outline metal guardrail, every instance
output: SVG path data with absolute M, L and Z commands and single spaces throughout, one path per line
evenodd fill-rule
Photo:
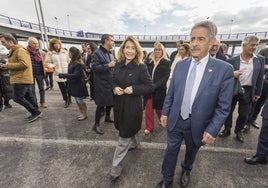
M 93 38 L 100 39 L 102 35 L 101 33 L 96 33 L 80 31 L 72 31 L 60 29 L 55 28 L 46 26 L 46 29 L 48 33 L 56 35 L 63 37 L 67 37 L 88 38 Z M 188 35 L 132 35 L 135 37 L 140 41 L 176 41 L 181 40 L 186 41 L 190 41 L 190 36 Z M 268 31 L 264 32 L 257 32 L 243 33 L 223 34 L 219 34 L 218 33 L 217 38 L 223 41 L 240 41 L 245 37 L 249 35 L 255 35 L 261 39 L 268 39 Z M 3 23 L 12 25 L 22 29 L 24 28 L 31 29 L 36 31 L 40 31 L 39 26 L 38 24 L 33 23 L 13 18 L 3 15 L 0 14 L 0 24 Z M 123 40 L 129 35 L 125 35 L 115 34 L 113 35 L 115 40 Z

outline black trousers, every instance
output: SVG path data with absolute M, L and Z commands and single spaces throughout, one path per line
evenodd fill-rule
M 258 101 L 252 103 L 252 107 L 249 115 L 248 118 L 247 122 L 250 123 L 251 123 L 257 119 L 259 112 L 260 114 L 261 109 L 264 104 L 267 97 L 268 87 L 268 82 L 264 82 L 263 86 L 262 93 Z
M 237 95 L 233 96 L 231 108 L 231 111 L 225 122 L 224 127 L 225 125 L 225 129 L 230 130 L 232 127 L 232 122 L 233 112 L 235 108 L 237 103 L 238 103 L 238 116 L 236 122 L 235 130 L 234 131 L 235 133 L 240 132 L 243 128 L 247 120 L 248 116 L 248 115 L 250 112 L 251 107 L 252 103 L 252 87 L 250 86 L 243 86 L 244 90 L 245 88 L 245 93 L 242 95 Z
M 63 100 L 67 101 L 70 100 L 71 97 L 70 94 L 68 86 L 68 83 L 66 82 L 58 82 L 58 85 L 60 89 L 63 99 Z

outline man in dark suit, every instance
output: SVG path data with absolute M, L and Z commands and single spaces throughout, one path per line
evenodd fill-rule
M 268 97 L 265 102 L 265 104 L 263 108 L 262 114 L 261 114 L 263 118 L 262 121 L 262 127 L 259 135 L 257 148 L 256 155 L 252 157 L 245 158 L 244 161 L 245 163 L 254 165 L 257 164 L 267 164 L 268 158 Z
M 235 108 L 237 102 L 239 103 L 238 110 L 238 116 L 236 122 L 235 130 L 234 131 L 236 135 L 236 139 L 241 142 L 245 141 L 243 137 L 242 131 L 247 120 L 248 115 L 250 112 L 252 103 L 257 101 L 260 97 L 262 90 L 264 70 L 264 57 L 254 54 L 255 51 L 259 43 L 259 38 L 253 35 L 245 37 L 245 38 L 242 42 L 242 53 L 238 56 L 233 57 L 227 60 L 233 66 L 234 70 L 234 77 L 239 80 L 240 83 L 244 90 L 244 94 L 234 95 L 232 101 L 232 108 L 230 113 L 225 123 L 225 129 L 218 135 L 221 137 L 225 137 L 230 135 L 230 130 L 232 126 L 232 115 Z
M 233 86 L 233 68 L 227 63 L 218 59 L 214 59 L 209 55 L 209 51 L 216 39 L 217 27 L 213 22 L 207 20 L 195 24 L 191 30 L 190 36 L 191 38 L 190 45 L 192 57 L 184 60 L 176 65 L 169 89 L 162 109 L 161 124 L 163 127 L 167 126 L 167 145 L 162 166 L 162 171 L 163 179 L 157 184 L 157 188 L 171 187 L 176 166 L 178 155 L 182 141 L 184 140 L 186 145 L 186 150 L 185 159 L 181 162 L 182 172 L 180 182 L 181 187 L 186 187 L 190 180 L 190 175 L 196 155 L 200 147 L 205 144 L 210 144 L 214 143 L 215 139 L 230 111 Z
M 101 40 L 101 45 L 92 55 L 91 59 L 92 67 L 94 78 L 94 93 L 95 91 L 94 100 L 97 106 L 95 114 L 95 121 L 94 125 L 92 129 L 98 134 L 104 134 L 103 130 L 100 127 L 100 120 L 105 107 L 106 113 L 105 122 L 112 123 L 114 122 L 110 116 L 111 109 L 113 105 L 113 89 L 112 85 L 113 81 L 113 69 L 116 63 L 112 54 L 111 55 L 111 50 L 114 45 L 114 39 L 112 35 L 108 34 L 103 34 Z

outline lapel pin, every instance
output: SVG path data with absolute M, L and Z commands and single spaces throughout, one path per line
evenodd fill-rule
M 212 69 L 208 69 L 209 72 L 212 72 Z

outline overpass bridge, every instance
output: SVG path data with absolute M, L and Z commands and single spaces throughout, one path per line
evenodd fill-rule
M 31 36 L 36 38 L 41 39 L 42 31 L 46 30 L 48 39 L 53 38 L 59 38 L 63 43 L 74 44 L 79 44 L 83 42 L 93 42 L 100 43 L 102 33 L 96 33 L 80 31 L 72 31 L 61 29 L 51 27 L 47 26 L 44 28 L 38 24 L 25 21 L 0 14 L 0 31 L 3 33 L 11 33 L 15 35 L 18 40 L 27 40 L 27 38 Z M 132 35 L 139 40 L 141 46 L 146 47 L 152 47 L 155 41 L 161 41 L 168 48 L 175 48 L 175 41 L 182 40 L 186 42 L 190 41 L 190 35 Z M 264 32 L 239 33 L 219 34 L 218 33 L 217 38 L 219 39 L 229 47 L 228 53 L 233 54 L 235 50 L 235 48 L 240 46 L 242 39 L 248 35 L 255 35 L 259 37 L 261 41 L 259 42 L 264 44 L 268 43 L 268 31 Z M 113 34 L 115 41 L 115 45 L 118 46 L 122 43 L 121 42 L 129 35 Z M 42 45 L 45 46 L 45 44 Z

